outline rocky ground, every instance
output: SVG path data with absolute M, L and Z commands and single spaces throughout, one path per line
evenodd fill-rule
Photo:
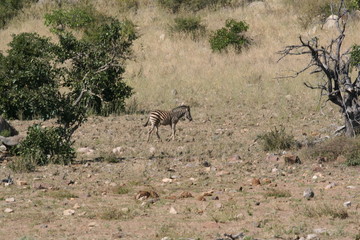
M 69 166 L 52 165 L 40 167 L 34 173 L 14 173 L 6 166 L 13 158 L 5 156 L 1 162 L 0 177 L 3 181 L 0 186 L 0 239 L 195 239 L 213 240 L 222 239 L 360 239 L 360 167 L 348 167 L 340 160 L 325 163 L 304 157 L 303 149 L 284 152 L 264 152 L 255 140 L 257 135 L 269 129 L 277 120 L 265 108 L 253 116 L 232 111 L 227 115 L 212 113 L 193 114 L 194 122 L 179 122 L 176 142 L 157 142 L 154 135 L 150 143 L 145 142 L 147 129 L 142 127 L 147 115 L 129 115 L 105 118 L 97 117 L 91 118 L 76 132 L 77 161 Z M 329 124 L 323 116 L 314 115 L 311 122 L 325 120 L 318 125 L 308 124 L 308 117 L 287 125 L 297 140 L 302 141 L 306 138 L 326 138 L 337 127 Z M 23 133 L 32 122 L 14 121 L 10 123 Z M 160 127 L 160 134 L 164 140 L 170 132 L 169 127 Z M 299 156 L 301 163 L 290 160 L 284 156 Z

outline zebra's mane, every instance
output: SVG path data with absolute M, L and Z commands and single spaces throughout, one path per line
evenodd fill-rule
M 189 109 L 189 106 L 185 105 L 180 105 L 182 106 L 179 106 L 171 110 L 172 112 L 185 109 Z

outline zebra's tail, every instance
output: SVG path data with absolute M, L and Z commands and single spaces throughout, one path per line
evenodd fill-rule
M 147 126 L 149 122 L 149 118 L 148 117 L 147 122 L 142 126 L 146 127 Z

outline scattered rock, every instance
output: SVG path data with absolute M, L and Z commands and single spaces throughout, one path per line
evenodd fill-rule
M 326 190 L 333 188 L 336 186 L 337 186 L 337 184 L 333 182 L 334 183 L 331 183 L 326 186 L 325 187 Z
M 167 183 L 171 183 L 175 180 L 170 178 L 169 178 L 166 178 L 162 179 L 162 182 Z
M 303 197 L 308 200 L 309 200 L 314 197 L 315 194 L 314 193 L 312 189 L 310 188 L 309 188 L 305 190 L 303 194 Z
M 99 225 L 95 222 L 90 222 L 88 225 L 88 227 L 93 228 L 93 227 L 97 227 Z
M 6 213 L 10 213 L 14 212 L 14 210 L 10 208 L 7 208 L 3 211 Z
M 343 206 L 346 207 L 350 207 L 352 203 L 350 202 L 352 201 L 347 201 L 343 203 Z
M 350 189 L 356 189 L 356 186 L 348 186 L 345 188 Z
M 306 238 L 306 240 L 317 240 L 318 239 L 317 234 L 308 234 Z
M 338 20 L 338 16 L 336 15 L 330 15 L 326 20 L 324 25 L 323 26 L 324 29 L 329 29 L 334 28 L 336 27 L 336 23 Z
M 261 185 L 260 179 L 258 178 L 253 178 L 251 181 L 251 185 L 254 186 Z
M 266 162 L 271 162 L 275 163 L 279 161 L 280 161 L 280 156 L 276 154 L 268 153 L 265 159 Z
M 194 196 L 189 192 L 185 192 L 187 191 L 183 192 L 182 192 L 179 197 L 180 198 L 191 198 Z
M 124 149 L 121 147 L 117 147 L 113 149 L 112 148 L 112 153 L 118 155 L 120 155 L 124 153 Z
M 154 155 L 156 151 L 155 147 L 150 147 L 149 150 L 150 154 L 153 155 Z
M 72 207 L 75 209 L 79 209 L 80 207 L 81 206 L 77 203 Z
M 15 202 L 15 198 L 11 197 L 12 198 L 6 198 L 5 201 L 8 202 Z
M 171 207 L 169 211 L 170 214 L 177 214 L 177 212 L 175 208 L 173 207 Z
M 18 184 L 16 185 L 23 186 L 24 186 L 28 184 L 26 181 L 17 180 L 19 181 L 15 182 Z
M 88 155 L 89 155 L 95 152 L 95 150 L 91 148 L 87 147 L 81 147 L 83 148 L 78 148 L 77 151 L 78 153 L 82 153 Z
M 159 195 L 154 191 L 139 191 L 137 195 L 134 197 L 138 200 L 143 201 L 151 197 L 154 198 L 159 198 Z
M 75 211 L 72 209 L 66 209 L 68 210 L 64 210 L 63 213 L 64 216 L 71 216 L 75 214 Z
M 281 157 L 283 160 L 285 164 L 301 164 L 301 161 L 299 157 L 295 155 L 291 154 L 286 154 Z

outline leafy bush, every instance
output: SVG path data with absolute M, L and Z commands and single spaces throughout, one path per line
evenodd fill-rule
M 48 163 L 61 164 L 69 164 L 74 157 L 74 150 L 71 146 L 72 142 L 66 140 L 65 130 L 60 127 L 48 127 L 44 128 L 39 125 L 34 125 L 28 128 L 27 136 L 21 144 L 18 149 L 20 156 L 24 159 L 35 160 L 37 165 L 47 165 Z
M 48 38 L 41 37 L 35 33 L 22 33 L 18 35 L 15 35 L 9 45 L 11 48 L 8 52 L 7 56 L 0 55 L 0 92 L 2 93 L 0 97 L 0 113 L 7 118 L 17 118 L 30 119 L 39 117 L 46 119 L 53 117 L 54 110 L 57 108 L 58 88 L 57 70 L 50 64 L 54 56 L 51 52 L 54 46 Z
M 172 13 L 177 13 L 182 10 L 187 11 L 196 12 L 203 9 L 208 8 L 214 8 L 219 7 L 232 6 L 232 5 L 234 1 L 232 0 L 157 0 L 158 4 L 165 9 L 166 9 Z
M 65 86 L 71 90 L 71 95 L 75 100 L 80 94 L 83 100 L 80 104 L 96 114 L 107 115 L 111 113 L 118 113 L 124 111 L 125 99 L 131 96 L 133 90 L 123 82 L 121 76 L 124 72 L 123 63 L 131 54 L 130 47 L 133 41 L 137 38 L 134 24 L 129 21 L 120 22 L 112 18 L 92 13 L 93 10 L 87 10 L 87 14 L 93 16 L 96 21 L 78 21 L 81 23 L 75 25 L 77 30 L 83 31 L 83 38 L 77 39 L 72 32 L 74 23 L 69 23 L 66 19 L 73 19 L 72 16 L 76 15 L 76 11 L 70 11 L 60 10 L 46 16 L 46 22 L 58 36 L 60 40 L 60 45 L 57 52 L 59 62 L 62 64 L 66 62 L 71 63 L 70 67 L 64 69 L 65 81 Z M 58 28 L 59 22 L 63 26 Z M 83 19 L 91 19 L 86 17 Z
M 220 52 L 226 49 L 230 46 L 233 46 L 236 51 L 239 52 L 246 46 L 250 45 L 250 41 L 244 34 L 249 28 L 248 24 L 244 21 L 237 21 L 233 19 L 227 19 L 224 28 L 219 29 L 213 33 L 209 40 L 212 50 Z
M 355 66 L 356 67 L 360 69 L 360 45 L 354 45 L 352 48 L 351 53 L 350 51 L 351 60 L 350 62 L 353 67 Z
M 259 139 L 264 151 L 280 150 L 284 150 L 289 149 L 295 146 L 295 141 L 293 136 L 286 133 L 284 127 L 280 127 L 282 128 L 280 130 L 276 129 L 272 130 L 269 132 L 258 136 L 258 140 Z
M 173 33 L 183 33 L 190 36 L 193 40 L 196 40 L 205 35 L 206 31 L 206 27 L 205 26 L 201 24 L 201 19 L 198 17 L 179 17 L 175 18 L 174 23 L 171 27 L 170 25 L 170 31 Z

